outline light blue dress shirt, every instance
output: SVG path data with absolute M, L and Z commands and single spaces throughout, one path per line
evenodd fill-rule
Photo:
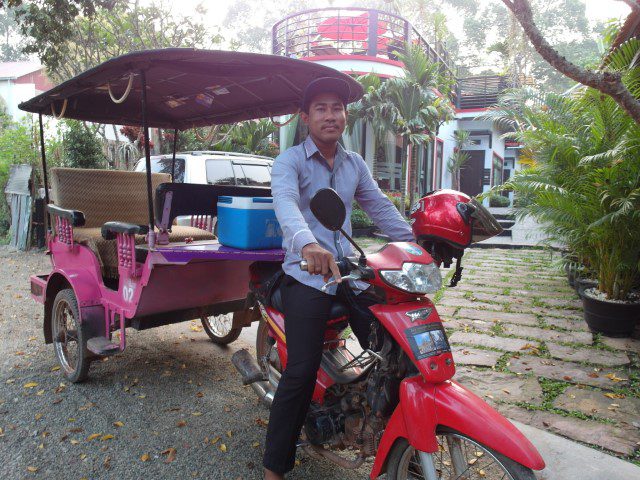
M 325 283 L 321 275 L 313 275 L 299 269 L 302 248 L 311 243 L 316 243 L 333 254 L 337 260 L 353 254 L 352 246 L 341 233 L 328 230 L 315 218 L 310 209 L 310 200 L 319 189 L 330 187 L 337 191 L 345 204 L 347 214 L 343 228 L 351 237 L 352 228 L 350 218 L 354 198 L 378 227 L 394 241 L 414 241 L 412 230 L 393 204 L 376 184 L 363 158 L 358 153 L 346 151 L 339 143 L 332 170 L 309 135 L 304 142 L 288 149 L 277 157 L 272 167 L 272 191 L 275 212 L 283 232 L 283 248 L 286 252 L 283 268 L 286 273 L 306 285 L 319 289 Z M 335 295 L 335 287 L 327 291 Z

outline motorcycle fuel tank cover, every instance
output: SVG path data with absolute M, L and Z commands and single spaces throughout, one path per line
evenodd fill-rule
M 451 351 L 443 326 L 438 323 L 430 323 L 409 328 L 404 331 L 410 346 L 416 360 L 420 360 Z

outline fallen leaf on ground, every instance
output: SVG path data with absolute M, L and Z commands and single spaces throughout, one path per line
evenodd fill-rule
M 167 457 L 165 461 L 165 463 L 169 463 L 174 461 L 176 457 L 177 452 L 175 448 L 171 447 L 161 452 L 162 455 L 166 455 Z
M 100 440 L 103 441 L 109 440 L 114 438 L 114 435 L 110 434 L 109 434 L 102 436 Z
M 227 451 L 227 448 L 225 444 L 223 443 L 219 446 L 220 451 L 225 452 Z
M 625 380 L 626 379 L 621 378 L 616 376 L 615 373 L 611 373 L 606 375 L 604 375 L 612 381 L 618 383 L 616 382 L 621 382 Z
M 109 456 L 107 456 L 104 461 L 103 464 L 104 468 L 106 469 L 110 469 L 110 465 L 111 457 Z
M 563 376 L 563 379 L 566 381 L 572 381 L 572 377 L 568 376 Z
M 185 427 L 187 424 L 187 422 L 183 420 L 179 421 L 176 424 L 177 427 Z
M 146 462 L 150 460 L 150 455 L 145 453 L 140 458 L 140 459 L 142 462 Z
M 35 420 L 40 420 L 43 416 L 43 414 L 39 413 L 38 412 L 35 416 Z
M 72 445 L 76 445 L 80 443 L 78 440 L 72 439 L 71 438 L 70 442 Z
M 33 388 L 39 385 L 35 382 L 29 382 L 24 385 L 24 388 Z
M 232 436 L 232 431 L 227 431 L 226 434 L 230 439 Z
M 591 373 L 590 373 L 587 375 L 591 378 L 599 378 L 599 375 L 597 373 L 593 372 Z
M 51 368 L 51 370 L 52 372 L 60 370 L 61 367 L 59 366 L 55 366 Z
M 38 468 L 33 466 L 29 466 L 27 467 L 27 471 L 28 471 L 32 473 L 34 473 L 38 471 Z
M 621 399 L 625 398 L 625 395 L 623 394 L 609 393 L 605 393 L 604 396 L 613 399 Z
M 117 421 L 112 424 L 116 427 L 123 427 L 124 425 L 124 423 L 120 421 Z
M 214 445 L 221 439 L 220 437 L 216 437 L 211 440 L 211 444 Z
M 256 448 L 260 446 L 260 443 L 258 442 L 254 442 L 253 445 L 254 448 Z
M 87 437 L 87 441 L 91 441 L 101 436 L 103 434 L 99 433 L 96 433 L 92 434 Z
M 195 416 L 201 416 L 202 414 L 201 412 L 197 411 L 196 412 L 192 412 L 192 415 Z

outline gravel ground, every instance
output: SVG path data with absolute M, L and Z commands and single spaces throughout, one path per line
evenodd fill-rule
M 252 390 L 242 386 L 229 358 L 239 348 L 253 348 L 255 328 L 246 329 L 234 344 L 224 349 L 212 344 L 198 325 L 190 322 L 140 332 L 129 330 L 127 352 L 92 365 L 89 380 L 82 384 L 69 384 L 58 371 L 52 346 L 44 344 L 42 329 L 43 308 L 29 297 L 29 274 L 49 271 L 49 259 L 42 253 L 19 253 L 0 245 L 0 324 L 3 334 L 0 338 L 0 477 L 4 480 L 33 478 L 54 479 L 248 479 L 261 478 L 261 461 L 268 410 L 258 404 Z M 356 471 L 345 471 L 329 463 L 299 455 L 299 462 L 289 479 L 367 479 L 371 463 Z

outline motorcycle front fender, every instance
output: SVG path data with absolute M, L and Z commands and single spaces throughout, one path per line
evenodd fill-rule
M 450 381 L 435 384 L 427 383 L 420 375 L 403 380 L 400 389 L 400 401 L 389 422 L 381 439 L 370 478 L 374 479 L 386 472 L 386 464 L 388 456 L 397 439 L 404 438 L 417 450 L 433 453 L 439 451 L 435 432 L 438 426 L 447 427 L 465 435 L 478 442 L 533 470 L 543 470 L 545 463 L 537 450 L 517 428 L 480 398 L 457 383 Z

